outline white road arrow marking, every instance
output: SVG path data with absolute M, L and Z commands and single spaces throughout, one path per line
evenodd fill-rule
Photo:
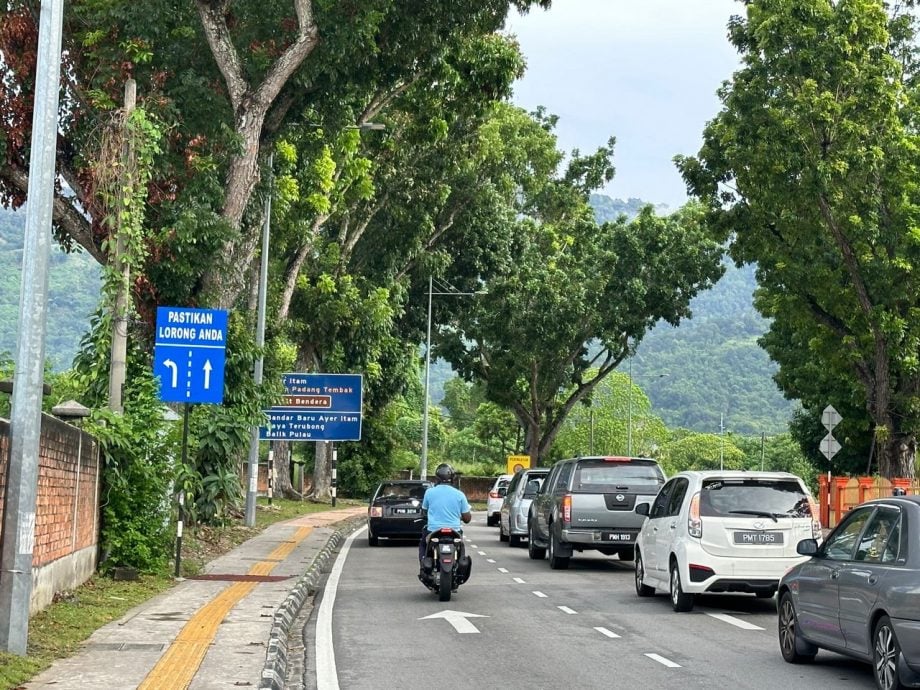
M 209 359 L 205 361 L 203 366 L 204 374 L 204 381 L 203 388 L 207 390 L 210 385 L 210 375 L 212 370 L 212 366 Z
M 447 610 L 417 619 L 424 620 L 442 618 L 451 624 L 457 632 L 462 634 L 479 633 L 479 629 L 468 620 L 469 618 L 490 617 L 483 615 L 450 610 Z
M 178 369 L 176 363 L 169 359 L 165 359 L 163 362 L 164 366 L 170 368 L 172 372 L 172 380 L 171 387 L 176 389 L 177 385 L 177 375 Z

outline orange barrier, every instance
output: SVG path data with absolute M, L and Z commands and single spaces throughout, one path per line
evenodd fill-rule
M 879 477 L 848 477 L 819 475 L 819 492 L 820 518 L 823 527 L 828 528 L 835 526 L 845 514 L 855 506 L 872 499 L 891 496 L 896 488 L 904 489 L 908 494 L 920 494 L 920 479 L 896 478 L 891 480 Z

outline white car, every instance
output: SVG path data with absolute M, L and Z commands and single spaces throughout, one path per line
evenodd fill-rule
M 508 474 L 504 474 L 496 477 L 495 481 L 489 492 L 487 502 L 487 526 L 494 526 L 499 524 L 501 507 L 509 484 L 514 475 Z
M 684 612 L 692 609 L 695 595 L 707 592 L 747 592 L 765 598 L 774 596 L 783 573 L 808 558 L 797 554 L 797 544 L 804 539 L 821 539 L 821 530 L 817 505 L 804 482 L 794 474 L 773 472 L 720 471 L 688 471 L 677 474 L 662 487 L 652 504 L 643 503 L 636 506 L 636 512 L 648 516 L 637 538 L 635 561 L 635 585 L 638 596 L 652 596 L 657 589 L 668 591 L 674 611 Z

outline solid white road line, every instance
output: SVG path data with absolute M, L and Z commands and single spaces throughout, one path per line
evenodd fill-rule
M 547 595 L 539 591 L 533 591 L 532 593 L 536 596 L 540 598 L 545 598 L 548 596 Z
M 557 606 L 557 609 L 558 608 L 565 613 L 572 615 L 577 613 L 577 612 L 570 608 L 566 606 Z
M 666 658 L 654 653 L 646 653 L 645 656 L 669 668 L 680 668 L 682 666 Z
M 516 577 L 512 580 L 516 583 L 521 584 L 525 584 L 525 582 L 522 578 Z
M 751 623 L 742 619 L 723 613 L 714 613 L 706 612 L 706 615 L 730 624 L 742 629 L 749 630 L 764 630 L 764 628 Z
M 609 638 L 615 639 L 622 637 L 606 628 L 602 627 L 594 627 L 594 629 Z
M 364 532 L 366 526 L 357 530 L 346 539 L 329 575 L 324 590 L 323 596 L 317 616 L 315 648 L 317 690 L 339 690 L 332 634 L 332 614 L 339 582 L 347 555 L 355 538 Z

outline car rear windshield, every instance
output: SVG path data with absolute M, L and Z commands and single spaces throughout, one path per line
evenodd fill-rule
M 379 488 L 376 496 L 376 500 L 396 501 L 416 499 L 421 500 L 424 496 L 427 485 L 392 482 L 382 484 Z
M 572 485 L 572 490 L 576 492 L 608 492 L 616 490 L 621 487 L 651 486 L 656 487 L 664 482 L 664 476 L 658 464 L 652 460 L 633 459 L 624 461 L 584 460 L 577 463 L 575 474 Z
M 778 517 L 811 517 L 808 497 L 796 480 L 728 479 L 704 480 L 701 491 L 700 510 L 702 516 L 729 517 L 751 516 Z

